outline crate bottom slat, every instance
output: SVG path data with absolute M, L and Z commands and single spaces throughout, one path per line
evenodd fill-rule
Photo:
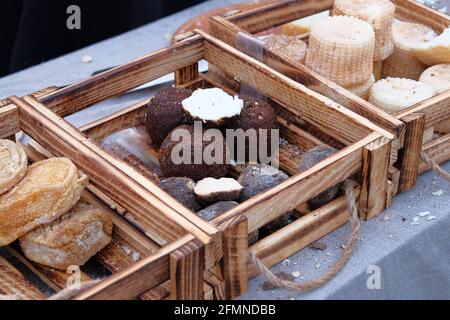
M 5 259 L 0 256 L 0 294 L 7 296 L 5 299 L 19 299 L 42 300 L 47 298 L 41 291 L 39 291 L 36 287 Z
M 265 238 L 249 248 L 257 257 L 263 261 L 266 266 L 271 267 L 279 263 L 285 259 L 301 250 L 349 221 L 350 217 L 345 196 L 343 196 L 316 210 L 311 212 Z M 249 263 L 248 268 L 249 278 L 255 278 L 259 273 L 253 264 Z M 359 196 L 359 188 L 355 188 L 354 192 L 357 200 Z

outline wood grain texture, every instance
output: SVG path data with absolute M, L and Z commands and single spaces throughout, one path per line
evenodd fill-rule
M 5 138 L 11 136 L 20 131 L 19 118 L 18 110 L 16 106 L 12 104 L 9 104 L 3 107 L 0 107 L 0 138 Z
M 321 12 L 330 8 L 333 4 L 333 0 L 303 0 L 301 1 L 279 1 L 275 3 L 257 7 L 253 9 L 243 10 L 227 17 L 231 22 L 250 33 L 255 34 L 295 20 Z
M 180 67 L 192 64 L 203 58 L 203 41 L 200 36 L 195 36 L 178 43 L 171 47 L 160 50 L 137 59 L 125 65 L 117 67 L 99 74 L 79 83 L 71 85 L 62 89 L 45 96 L 41 101 L 49 108 L 60 116 L 66 116 L 83 109 L 100 101 L 113 97 L 179 69 Z
M 430 8 L 413 0 L 395 0 L 391 1 L 396 5 L 396 10 L 395 14 L 398 19 L 411 22 L 420 23 L 429 26 L 437 32 L 440 33 L 446 28 L 450 25 L 450 17 L 447 15 Z
M 204 298 L 203 289 L 204 256 L 204 249 L 202 244 L 198 240 L 194 240 L 173 251 L 170 255 L 170 299 L 175 300 L 201 300 Z
M 147 251 L 143 239 L 137 243 L 127 237 L 125 231 L 119 241 L 131 241 L 130 246 L 143 254 L 141 260 L 135 263 L 121 251 L 120 242 L 109 246 L 99 258 L 114 274 L 80 295 L 76 299 L 127 298 L 150 298 L 155 292 L 148 292 L 170 281 L 170 298 L 204 298 L 203 277 L 217 298 L 225 297 L 234 298 L 245 292 L 247 285 L 247 235 L 291 210 L 303 205 L 310 198 L 358 173 L 369 160 L 362 156 L 368 145 L 373 144 L 384 134 L 390 139 L 394 139 L 394 135 L 338 104 L 237 51 L 200 31 L 197 35 L 183 40 L 174 47 L 161 50 L 128 64 L 64 89 L 38 96 L 44 104 L 29 96 L 23 99 L 11 98 L 19 107 L 20 126 L 53 154 L 68 156 L 90 176 L 92 186 L 112 200 L 107 202 L 110 207 L 116 203 L 123 208 L 123 218 L 135 225 L 155 242 L 155 248 Z M 122 93 L 157 76 L 178 70 L 178 83 L 184 86 L 208 81 L 208 77 L 198 74 L 196 63 L 201 58 L 245 82 L 252 84 L 272 101 L 290 112 L 281 114 L 278 121 L 287 140 L 303 151 L 325 143 L 312 132 L 298 126 L 291 114 L 301 123 L 318 129 L 344 148 L 304 173 L 298 174 L 295 154 L 285 147 L 280 150 L 281 168 L 295 175 L 276 187 L 260 194 L 214 220 L 212 224 L 203 221 L 172 198 L 134 168 L 101 149 L 95 142 L 120 130 L 142 124 L 147 99 L 77 130 L 55 114 L 66 115 L 85 108 L 92 104 Z M 330 230 L 344 220 L 337 219 L 332 222 L 326 222 L 324 227 L 313 219 L 311 223 L 305 222 L 302 228 L 311 229 L 314 237 Z M 168 63 L 167 57 L 180 57 L 180 61 Z M 188 246 L 195 241 L 202 243 L 194 249 Z M 291 251 L 290 242 L 285 242 L 290 247 L 279 250 L 285 253 Z M 130 77 L 137 77 L 136 82 L 128 83 Z M 381 151 L 373 151 L 381 160 Z M 381 166 L 373 170 L 383 171 Z M 383 175 L 387 180 L 387 168 Z M 291 248 L 302 247 L 298 243 Z
M 225 299 L 234 299 L 247 292 L 248 288 L 248 272 L 247 268 L 248 250 L 248 222 L 245 216 L 241 215 L 231 218 L 217 227 L 223 231 L 223 269 L 225 285 Z
M 128 268 L 112 275 L 91 288 L 78 295 L 74 300 L 95 299 L 105 299 L 109 300 L 126 299 L 134 299 L 139 297 L 146 292 L 169 280 L 170 276 L 170 254 L 174 251 L 195 239 L 191 236 L 187 235 L 172 243 L 162 248 L 155 253 L 137 262 Z
M 345 197 L 343 196 L 312 212 L 298 219 L 285 227 L 263 239 L 254 245 L 250 247 L 250 250 L 269 267 L 273 266 L 314 242 L 346 223 L 350 219 L 350 215 Z M 249 278 L 255 278 L 259 273 L 253 264 L 248 265 L 249 271 Z M 359 190 L 355 188 L 355 195 L 359 196 Z
M 223 7 L 217 8 L 207 12 L 201 14 L 189 20 L 177 29 L 177 30 L 174 34 L 172 42 L 176 42 L 178 35 L 191 31 L 195 29 L 200 29 L 204 31 L 209 33 L 209 21 L 210 17 L 221 14 L 226 14 L 230 12 L 237 12 L 250 9 L 256 7 L 269 3 L 278 1 L 276 0 L 258 0 L 260 1 L 253 2 L 247 3 L 249 2 L 237 3 L 233 4 Z
M 388 208 L 392 206 L 393 199 L 396 194 L 397 194 L 399 190 L 400 174 L 400 170 L 390 165 L 389 169 L 389 173 L 388 188 L 386 202 L 386 208 Z
M 420 153 L 422 149 L 422 143 L 425 126 L 425 115 L 418 113 L 407 115 L 401 119 L 406 123 L 406 138 L 404 147 L 401 151 L 399 160 L 400 166 L 400 176 L 399 191 L 402 192 L 410 189 L 415 186 L 417 178 L 420 159 Z
M 198 63 L 195 63 L 188 66 L 179 69 L 175 71 L 175 84 L 178 86 L 194 80 L 198 79 L 199 73 L 198 67 Z
M 450 103 L 450 91 L 448 90 L 429 99 L 425 100 L 406 109 L 396 114 L 395 116 L 402 120 L 406 116 L 408 116 L 416 113 L 420 113 L 424 114 L 426 122 L 425 123 L 425 127 L 428 128 L 440 122 L 444 119 L 450 119 L 450 108 L 448 107 Z
M 380 137 L 375 141 L 369 144 L 364 148 L 363 155 L 364 158 L 363 163 L 361 188 L 360 197 L 360 215 L 363 219 L 368 220 L 373 218 L 384 210 L 386 207 L 388 188 L 388 169 L 390 161 L 391 147 L 391 141 L 384 137 Z
M 0 294 L 9 296 L 13 299 L 37 300 L 41 300 L 47 297 L 41 292 L 32 284 L 15 268 L 10 264 L 7 260 L 0 256 Z
M 33 98 L 28 96 L 24 98 L 24 102 L 29 104 L 41 114 L 69 135 L 74 137 L 74 141 L 80 141 L 85 148 L 90 150 L 93 154 L 102 159 L 105 164 L 109 162 L 111 170 L 115 170 L 128 178 L 134 181 L 149 194 L 146 198 L 154 200 L 153 203 L 159 203 L 161 208 L 170 207 L 164 215 L 169 215 L 174 219 L 188 231 L 192 233 L 205 244 L 209 244 L 211 241 L 215 241 L 218 237 L 217 230 L 205 221 L 189 210 L 169 195 L 148 179 L 144 177 L 136 170 L 124 162 L 106 152 L 97 145 L 78 130 L 49 110 Z
M 38 264 L 28 260 L 20 253 L 14 248 L 10 246 L 7 246 L 6 249 L 19 261 L 28 268 L 28 269 L 48 286 L 57 292 L 66 287 L 68 281 L 71 274 L 63 271 L 58 270 Z M 92 280 L 90 276 L 83 272 L 80 272 L 80 280 L 84 282 Z

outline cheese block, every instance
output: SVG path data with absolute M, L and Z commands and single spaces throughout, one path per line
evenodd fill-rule
M 376 82 L 372 87 L 370 92 L 369 101 L 376 106 L 390 114 L 394 114 L 404 109 L 433 96 L 434 94 L 433 88 L 427 84 L 409 79 L 401 78 L 387 78 Z M 398 156 L 398 152 L 399 146 L 398 141 L 393 143 L 393 151 L 391 154 L 391 164 L 396 163 Z M 427 141 L 430 137 L 430 131 L 424 133 L 424 141 Z M 434 132 L 431 135 L 432 136 Z
M 432 86 L 436 94 L 440 94 L 450 89 L 450 64 L 440 64 L 431 67 L 425 70 L 420 77 L 420 81 L 428 84 Z M 450 133 L 450 118 L 435 125 L 435 131 L 444 134 Z
M 391 55 L 394 49 L 394 45 L 392 37 L 392 25 L 395 13 L 395 6 L 390 0 L 335 0 L 332 12 L 333 16 L 339 15 L 344 16 L 352 16 L 368 22 L 374 28 L 376 41 L 375 42 L 374 61 L 380 61 L 385 59 Z
M 418 60 L 414 52 L 414 48 L 429 41 L 436 36 L 435 32 L 430 28 L 424 25 L 408 22 L 396 22 L 393 26 L 394 53 L 383 62 L 382 78 L 393 77 L 406 78 L 414 80 L 418 80 L 422 72 L 426 69 L 426 65 Z
M 321 21 L 314 25 L 310 35 L 306 61 L 306 66 L 325 77 L 344 87 L 350 87 L 366 83 L 372 75 L 373 71 L 373 58 L 375 39 L 373 28 L 366 22 L 353 17 L 341 16 L 334 16 Z
M 376 82 L 371 89 L 369 100 L 372 103 L 376 106 L 391 114 L 394 114 L 404 109 L 417 103 L 432 97 L 434 94 L 433 88 L 428 84 L 404 78 L 387 78 Z
M 373 85 L 375 82 L 375 77 L 376 76 L 372 75 L 367 82 L 366 82 L 361 85 L 359 85 L 351 87 L 345 88 L 350 91 L 354 94 L 366 100 L 369 98 L 370 90 Z
M 450 63 L 450 27 L 443 31 L 443 33 L 434 38 L 429 41 L 418 46 L 413 50 L 417 58 L 423 63 L 430 66 L 437 64 Z
M 305 42 L 301 38 L 297 36 L 276 35 L 272 35 L 265 38 L 264 41 L 267 46 L 293 59 L 298 62 L 303 63 L 306 56 L 307 46 Z
M 305 17 L 291 22 L 283 25 L 282 29 L 282 33 L 286 35 L 293 36 L 305 34 L 310 32 L 313 26 L 318 22 L 330 16 L 330 12 L 331 11 L 327 10 L 322 12 Z
M 440 64 L 431 67 L 425 70 L 421 75 L 419 79 L 420 82 L 426 83 L 433 87 L 436 94 L 440 94 L 450 89 L 450 64 Z
M 0 195 L 1 195 L 8 191 L 22 179 L 25 175 L 27 167 L 27 157 L 22 147 L 19 145 L 9 140 L 0 139 Z
M 86 176 L 78 171 L 74 164 L 68 158 L 53 158 L 33 164 L 29 167 L 25 176 L 15 187 L 8 192 L 0 196 L 0 247 L 9 244 L 30 231 L 53 221 L 71 209 L 74 204 L 80 199 L 81 193 L 89 181 Z
M 110 218 L 103 210 L 82 201 L 80 201 L 67 213 L 53 222 L 32 231 L 20 238 L 20 245 L 23 252 L 27 258 L 40 264 L 61 270 L 66 270 L 71 265 L 82 266 L 94 255 L 102 249 L 111 241 L 113 224 Z

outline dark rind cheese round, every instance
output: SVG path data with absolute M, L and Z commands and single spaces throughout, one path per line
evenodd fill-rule
M 310 150 L 303 154 L 299 166 L 299 172 L 303 172 L 311 168 L 315 165 L 336 153 L 338 151 L 332 147 L 326 146 L 319 146 Z M 332 200 L 335 199 L 339 192 L 342 184 L 339 184 L 321 193 L 315 197 L 308 201 L 309 206 L 312 211 L 326 204 Z
M 168 134 L 161 146 L 159 153 L 159 161 L 162 172 L 165 178 L 172 177 L 187 177 L 193 179 L 194 181 L 198 181 L 208 177 L 217 178 L 224 177 L 227 173 L 229 165 L 228 167 L 226 156 L 226 146 L 224 142 L 222 150 L 223 152 L 221 163 L 217 163 L 207 164 L 203 156 L 201 158 L 198 164 L 196 165 L 194 156 L 197 148 L 200 148 L 201 154 L 203 155 L 205 148 L 215 141 L 205 141 L 202 139 L 202 146 L 196 146 L 195 143 L 194 133 L 195 131 L 194 126 L 187 125 L 183 125 L 176 128 Z M 176 147 L 180 150 L 190 150 L 190 159 L 189 163 L 183 163 L 177 164 L 173 162 L 172 155 L 172 150 Z M 182 139 L 179 141 L 172 141 L 172 132 L 178 129 L 182 129 L 187 130 L 190 136 L 190 139 Z M 202 132 L 198 134 L 203 136 Z
M 259 130 L 263 129 L 267 129 L 267 150 L 264 154 L 271 157 L 271 150 L 273 149 L 271 143 L 271 130 L 279 128 L 277 120 L 277 115 L 273 108 L 269 104 L 249 96 L 240 96 L 244 101 L 244 106 L 239 116 L 229 122 L 226 127 L 232 129 L 242 129 L 244 132 L 250 129 L 256 130 L 257 135 L 256 154 L 259 155 L 260 136 L 266 133 Z M 250 159 L 250 151 L 255 152 L 250 149 L 248 137 L 245 142 L 245 160 L 247 163 Z M 235 160 L 237 156 L 236 145 L 236 139 L 235 142 L 235 148 L 233 157 Z
M 194 194 L 195 183 L 192 179 L 184 177 L 171 177 L 161 181 L 160 187 L 181 203 L 186 207 L 195 212 L 201 209 L 202 207 L 197 201 L 195 193 Z
M 184 88 L 168 87 L 159 91 L 149 102 L 145 118 L 145 126 L 153 145 L 159 147 L 169 132 L 176 127 L 184 123 L 185 123 L 185 113 L 182 107 L 182 101 L 192 95 L 192 90 Z

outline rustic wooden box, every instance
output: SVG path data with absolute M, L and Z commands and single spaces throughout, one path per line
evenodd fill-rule
M 417 175 L 429 169 L 427 165 L 421 161 L 420 152 L 424 151 L 439 164 L 450 159 L 450 133 L 422 146 L 423 131 L 437 123 L 450 117 L 450 90 L 408 108 L 394 115 L 390 115 L 341 87 L 310 70 L 306 66 L 268 48 L 263 47 L 258 54 L 265 64 L 354 111 L 396 135 L 397 139 L 396 145 L 400 147 L 398 160 L 394 167 L 389 168 L 392 175 L 400 175 L 399 191 L 403 191 L 412 188 L 416 182 Z M 253 46 L 253 52 L 263 44 L 257 42 L 256 35 L 277 27 L 286 23 L 332 8 L 334 0 L 292 0 L 290 1 L 281 1 L 243 12 L 233 11 L 211 18 L 210 25 L 211 34 L 221 40 L 235 47 L 240 47 L 244 52 L 246 45 Z M 450 25 L 450 17 L 444 14 L 431 9 L 413 0 L 393 0 L 396 7 L 396 18 L 400 20 L 415 22 L 427 25 L 439 33 Z M 308 38 L 307 33 L 304 38 Z
M 192 234 L 204 248 L 204 281 L 213 287 L 215 298 L 234 298 L 246 291 L 248 279 L 257 275 L 257 271 L 246 261 L 249 249 L 270 266 L 274 265 L 345 223 L 349 218 L 345 198 L 341 197 L 312 212 L 305 212 L 302 205 L 309 199 L 336 184 L 359 174 L 357 191 L 362 218 L 370 218 L 383 210 L 395 191 L 395 183 L 388 182 L 388 167 L 391 145 L 394 135 L 376 126 L 362 117 L 262 64 L 203 32 L 197 31 L 171 47 L 163 49 L 78 83 L 38 97 L 10 98 L 17 106 L 21 115 L 28 112 L 40 117 L 46 126 L 25 118 L 23 122 L 27 132 L 51 152 L 71 158 L 90 176 L 92 184 L 120 205 L 129 209 L 125 217 L 156 242 L 161 239 L 171 240 L 178 235 L 172 230 L 157 230 L 161 225 L 153 221 L 156 209 L 167 224 L 177 222 Z M 206 59 L 209 65 L 232 74 L 234 78 L 251 85 L 267 97 L 278 112 L 282 137 L 303 151 L 317 145 L 328 143 L 339 147 L 340 151 L 302 174 L 296 172 L 295 156 L 286 146 L 280 149 L 281 169 L 293 176 L 285 182 L 244 202 L 208 223 L 186 208 L 160 189 L 145 173 L 152 170 L 136 167 L 136 162 L 118 159 L 115 155 L 100 148 L 97 143 L 102 139 L 124 129 L 141 126 L 149 98 L 76 130 L 61 118 L 82 110 L 94 104 L 124 93 L 145 83 L 175 71 L 175 85 L 197 88 L 215 86 L 230 91 L 236 90 L 236 81 L 218 82 L 216 78 L 198 72 L 198 61 Z M 248 234 L 294 209 L 305 215 L 248 248 Z M 49 129 L 46 124 L 59 134 L 65 144 L 57 144 L 44 133 Z M 302 119 L 312 132 L 307 132 L 291 122 L 293 117 Z M 103 165 L 116 172 L 111 177 L 100 171 Z M 158 151 L 149 147 L 148 153 L 156 155 Z M 128 186 L 118 176 L 120 172 L 127 180 Z
M 165 245 L 161 245 L 151 240 L 116 212 L 126 213 L 125 208 L 120 208 L 108 197 L 91 184 L 82 194 L 83 200 L 104 210 L 113 221 L 113 241 L 88 262 L 95 277 L 105 277 L 99 283 L 77 295 L 74 299 L 137 299 L 152 300 L 170 298 L 183 298 L 182 287 L 186 284 L 179 280 L 189 276 L 193 281 L 188 283 L 194 288 L 190 291 L 198 293 L 197 297 L 191 295 L 187 298 L 212 299 L 214 290 L 202 281 L 203 265 L 200 256 L 203 252 L 203 245 L 191 235 L 187 233 L 180 235 L 179 239 Z M 46 299 L 49 288 L 56 292 L 66 287 L 70 274 L 33 263 L 25 258 L 16 244 L 2 248 L 8 253 L 8 257 L 0 257 L 0 294 L 22 299 Z M 29 126 L 40 121 L 35 113 L 17 107 L 8 100 L 3 100 L 0 109 L 0 138 L 14 139 L 16 133 L 22 132 L 29 133 Z M 39 161 L 53 155 L 34 141 L 23 145 L 31 162 Z M 62 145 L 63 140 L 51 131 L 47 131 L 45 136 L 51 144 L 59 140 Z M 82 266 L 80 277 L 82 282 L 93 280 L 91 276 L 84 272 Z M 185 259 L 195 259 L 198 263 L 185 266 Z M 172 286 L 167 285 L 170 279 Z

